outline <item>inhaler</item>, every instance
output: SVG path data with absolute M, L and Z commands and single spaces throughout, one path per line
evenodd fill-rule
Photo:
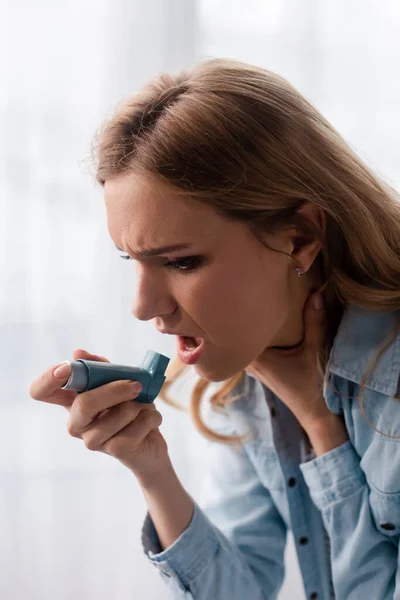
M 93 389 L 113 381 L 120 380 L 128 380 L 139 381 L 142 385 L 142 389 L 135 401 L 147 403 L 153 402 L 159 393 L 166 378 L 164 374 L 170 360 L 168 357 L 154 351 L 149 350 L 146 354 L 140 367 L 135 367 L 115 364 L 106 362 L 81 359 L 65 362 L 71 365 L 71 373 L 67 383 L 60 389 L 70 390 L 74 390 L 80 393 Z

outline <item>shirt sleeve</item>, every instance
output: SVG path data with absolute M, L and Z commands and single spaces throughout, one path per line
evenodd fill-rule
M 217 442 L 210 442 L 200 502 L 195 501 L 192 519 L 187 528 L 171 546 L 162 551 L 150 514 L 146 514 L 142 532 L 143 549 L 150 562 L 157 568 L 170 589 L 174 599 L 217 600 L 242 600 L 247 597 L 256 600 L 275 600 L 283 582 L 284 574 L 284 552 L 286 541 L 286 526 L 281 518 L 267 489 L 261 482 L 244 448 Z M 232 430 L 224 433 L 236 433 Z
M 370 502 L 371 489 L 368 485 L 363 471 L 360 465 L 360 459 L 351 442 L 347 441 L 340 446 L 300 466 L 314 502 L 322 514 L 324 523 L 330 538 L 333 581 L 337 600 L 358 600 L 362 598 L 375 598 L 381 600 L 393 600 L 400 597 L 395 595 L 396 583 L 396 572 L 398 568 L 398 535 L 388 536 L 377 528 Z M 398 583 L 397 594 L 400 589 Z

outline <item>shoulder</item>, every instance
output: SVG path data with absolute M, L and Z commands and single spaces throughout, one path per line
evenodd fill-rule
M 335 413 L 344 415 L 350 438 L 360 456 L 363 456 L 372 442 L 392 440 L 400 449 L 400 399 L 395 399 L 400 390 L 400 311 L 391 312 L 377 311 L 373 312 L 350 305 L 343 314 L 330 354 L 325 373 L 324 384 L 324 397 L 329 408 Z M 386 340 L 390 340 L 370 373 L 369 370 Z M 368 376 L 364 382 L 365 375 L 369 372 Z
M 331 350 L 324 377 L 324 396 L 328 406 L 334 413 L 343 413 L 349 430 L 349 434 L 353 437 L 359 452 L 363 452 L 363 446 L 372 435 L 376 433 L 375 429 L 382 430 L 390 436 L 400 436 L 400 401 L 395 398 L 400 390 L 400 311 L 391 312 L 373 312 L 351 306 L 345 311 Z M 387 345 L 375 363 L 378 354 L 386 340 Z M 371 372 L 368 369 L 375 364 Z M 363 381 L 368 372 L 368 377 Z
M 340 322 L 330 354 L 326 369 L 324 387 L 327 391 L 329 379 L 338 376 L 353 383 L 360 384 L 364 375 L 373 361 L 384 342 L 391 336 L 390 342 L 381 355 L 377 363 L 365 382 L 368 388 L 381 394 L 392 397 L 396 395 L 399 390 L 400 358 L 400 310 L 392 312 L 376 311 L 368 311 L 350 304 L 346 309 Z
M 360 458 L 360 466 L 364 473 L 370 489 L 370 498 L 373 515 L 379 528 L 382 521 L 396 520 L 396 529 L 390 530 L 400 533 L 400 399 L 396 398 L 400 390 L 400 333 L 398 329 L 399 311 L 388 313 L 371 313 L 360 309 L 350 308 L 345 313 L 339 327 L 327 366 L 324 382 L 324 394 L 327 404 L 332 411 L 343 415 L 351 441 Z M 382 346 L 391 335 L 391 340 L 363 385 L 363 377 Z

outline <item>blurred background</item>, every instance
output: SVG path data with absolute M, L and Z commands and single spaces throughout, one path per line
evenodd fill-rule
M 82 441 L 67 435 L 67 412 L 62 408 L 32 400 L 27 392 L 33 379 L 54 363 L 72 359 L 72 351 L 78 347 L 123 364 L 139 365 L 148 348 L 174 356 L 174 341 L 156 331 L 152 322 L 135 322 L 130 311 L 136 287 L 133 264 L 120 259 L 107 232 L 102 194 L 85 167 L 94 132 L 119 102 L 160 71 L 176 72 L 208 57 L 233 57 L 273 70 L 290 80 L 331 122 L 369 165 L 400 189 L 400 75 L 400 4 L 395 0 L 151 0 L 57 0 L 1 0 L 0 5 L 0 435 L 0 597 L 5 600 L 129 600 L 159 600 L 169 597 L 167 588 L 142 551 L 140 533 L 147 506 L 132 474 L 112 457 L 87 450 Z M 188 415 L 155 401 L 164 418 L 161 429 L 168 443 L 173 463 L 186 489 L 196 498 L 201 484 L 206 442 L 192 425 Z M 303 600 L 304 594 L 291 538 L 286 551 L 287 576 L 279 599 Z M 179 400 L 187 403 L 192 385 L 189 379 L 176 393 Z

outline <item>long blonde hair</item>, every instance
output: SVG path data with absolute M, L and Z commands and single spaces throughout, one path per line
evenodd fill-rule
M 208 205 L 227 218 L 245 222 L 258 238 L 262 232 L 271 233 L 283 227 L 298 226 L 300 245 L 316 237 L 321 240 L 322 248 L 309 272 L 319 291 L 323 292 L 326 313 L 329 317 L 326 327 L 325 342 L 317 357 L 318 368 L 323 375 L 335 334 L 346 304 L 351 303 L 366 309 L 390 311 L 400 310 L 400 205 L 396 191 L 373 174 L 326 119 L 285 79 L 270 71 L 235 60 L 213 59 L 203 61 L 192 69 L 175 75 L 161 73 L 118 106 L 113 116 L 102 125 L 94 141 L 97 180 L 102 186 L 107 179 L 126 172 L 139 170 L 160 178 L 178 193 Z M 244 436 L 225 436 L 213 431 L 203 422 L 200 412 L 202 397 L 210 382 L 199 377 L 192 391 L 189 412 L 198 431 L 211 440 L 232 443 L 242 442 Z M 209 400 L 213 409 L 226 405 L 240 397 L 230 394 L 246 374 L 243 370 L 225 381 Z M 176 358 L 168 365 L 167 378 L 159 397 L 172 406 L 186 410 L 169 397 L 168 388 L 188 369 Z M 295 212 L 306 202 L 311 203 L 323 210 L 326 216 L 326 230 L 324 238 L 311 222 Z M 382 354 L 400 329 L 400 318 L 362 379 L 362 388 Z

